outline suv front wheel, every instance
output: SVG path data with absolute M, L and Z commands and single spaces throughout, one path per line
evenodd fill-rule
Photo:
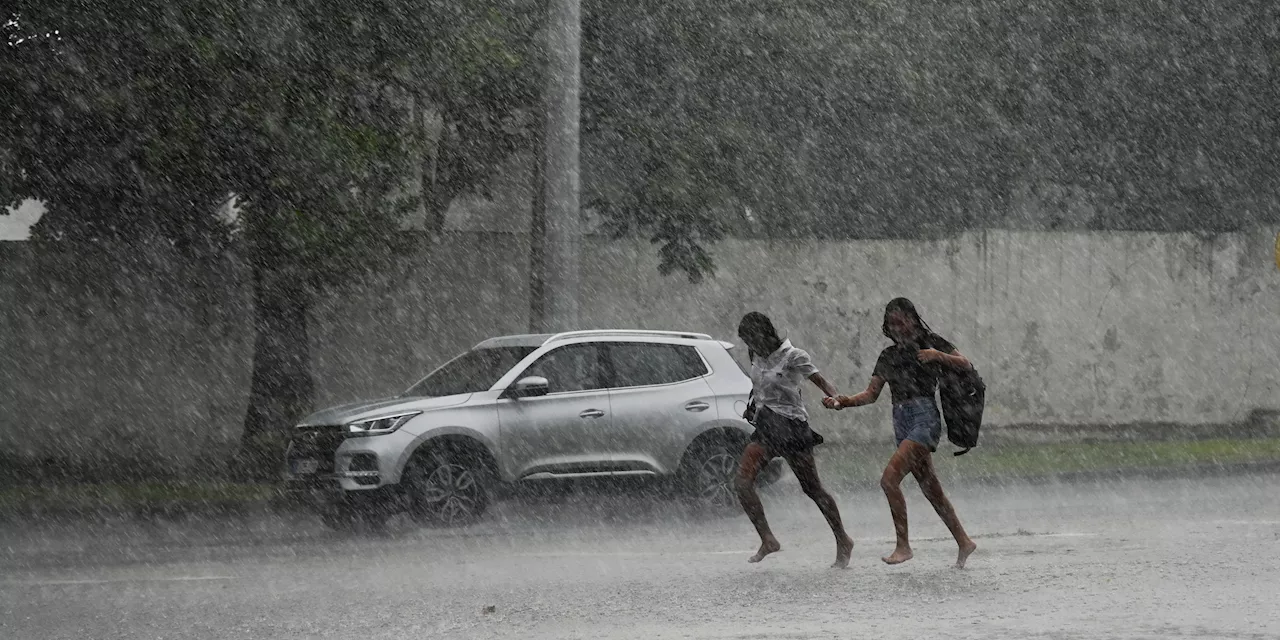
M 462 526 L 478 520 L 489 507 L 489 473 L 479 459 L 465 451 L 447 447 L 419 451 L 406 467 L 402 481 L 408 501 L 410 515 L 420 523 L 448 526 Z

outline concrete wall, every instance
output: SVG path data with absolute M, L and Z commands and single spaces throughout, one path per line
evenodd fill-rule
M 202 270 L 187 268 L 172 255 L 161 251 L 132 257 L 128 264 L 86 254 L 37 258 L 20 242 L 0 244 L 0 454 L 118 460 L 148 460 L 157 452 L 182 452 L 193 449 L 219 449 L 239 436 L 238 422 L 243 417 L 252 346 L 250 293 L 246 272 L 230 261 Z
M 1242 419 L 1255 407 L 1280 407 L 1280 274 L 1273 260 L 1274 231 L 1197 238 L 1193 235 L 1016 233 L 988 231 L 941 241 L 726 243 L 716 250 L 721 274 L 701 287 L 652 276 L 655 259 L 645 245 L 610 245 L 596 259 L 606 266 L 586 269 L 587 287 L 608 303 L 588 306 L 593 325 L 687 326 L 730 337 L 742 310 L 758 307 L 789 329 L 794 342 L 810 350 L 840 389 L 864 388 L 878 353 L 887 343 L 879 328 L 885 302 L 899 294 L 913 299 L 931 324 L 974 360 L 989 385 L 988 420 L 994 424 L 1093 424 L 1143 422 L 1222 422 Z M 887 433 L 887 405 L 822 421 L 826 429 Z
M 728 241 L 715 247 L 719 275 L 699 285 L 657 274 L 655 250 L 645 241 L 594 242 L 584 251 L 582 305 L 584 326 L 698 330 L 729 339 L 742 312 L 757 308 L 773 316 L 842 389 L 862 389 L 885 339 L 878 333 L 883 304 L 896 295 L 910 296 L 933 325 L 975 361 L 989 384 L 989 422 L 1048 424 L 1159 422 L 1205 423 L 1241 420 L 1251 409 L 1280 407 L 1280 274 L 1273 260 L 1274 229 L 1229 235 L 976 232 L 937 242 Z M 159 453 L 178 466 L 198 451 L 221 451 L 235 444 L 246 399 L 252 344 L 252 315 L 246 270 L 233 261 L 198 271 L 161 252 L 126 267 L 85 258 L 72 268 L 63 260 L 37 259 L 16 243 L 0 248 L 0 455 L 144 458 Z M 524 331 L 527 326 L 527 240 L 519 234 L 454 233 L 420 255 L 408 256 L 377 284 L 332 291 L 316 307 L 311 328 L 320 405 L 399 392 L 440 361 L 490 335 Z M 818 427 L 831 438 L 888 438 L 888 403 L 838 414 L 816 413 Z

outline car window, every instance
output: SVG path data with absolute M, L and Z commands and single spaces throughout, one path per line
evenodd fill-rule
M 520 377 L 538 376 L 548 379 L 549 393 L 556 393 L 600 389 L 604 387 L 599 346 L 589 345 L 574 345 L 558 348 L 544 355 L 522 373 Z
M 683 345 L 649 344 L 642 343 L 615 343 L 610 345 L 609 356 L 614 376 L 613 386 L 618 387 L 642 386 L 673 383 L 696 378 L 707 374 L 707 368 L 695 347 Z
M 507 372 L 537 348 L 531 347 L 497 347 L 471 350 L 460 355 L 439 368 L 405 392 L 404 397 L 439 397 L 467 393 L 474 393 L 488 390 Z

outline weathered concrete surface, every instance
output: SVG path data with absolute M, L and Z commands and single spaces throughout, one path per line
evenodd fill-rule
M 884 303 L 898 294 L 914 298 L 929 321 L 973 358 L 988 381 L 990 424 L 1224 423 L 1244 420 L 1252 409 L 1280 406 L 1280 274 L 1273 263 L 1274 229 L 1235 234 L 1057 233 L 984 231 L 936 241 L 727 241 L 715 247 L 718 276 L 699 285 L 657 274 L 654 248 L 646 241 L 599 242 L 584 248 L 582 306 L 584 326 L 701 330 L 729 339 L 742 312 L 756 308 L 771 314 L 844 390 L 861 389 L 885 340 L 878 330 Z M 0 249 L 0 453 L 24 456 L 78 455 L 148 460 L 158 453 L 182 465 L 196 452 L 222 451 L 236 441 L 246 398 L 253 330 L 247 272 L 233 260 L 205 271 L 181 266 L 172 255 L 144 256 L 130 268 L 94 260 L 36 259 L 15 243 Z M 311 330 L 320 404 L 396 393 L 448 357 L 490 335 L 523 331 L 527 326 L 527 242 L 521 234 L 454 233 L 419 254 L 408 256 L 378 284 L 334 290 L 316 305 Z M 830 438 L 879 437 L 887 433 L 887 402 L 877 407 L 834 414 L 815 411 L 818 425 Z
M 893 547 L 887 508 L 879 491 L 843 492 L 836 497 L 856 546 L 851 570 L 829 570 L 834 544 L 816 508 L 790 484 L 765 496 L 766 508 L 785 550 L 757 565 L 747 565 L 755 534 L 742 514 L 718 517 L 688 513 L 669 503 L 626 497 L 582 496 L 554 504 L 506 505 L 488 521 L 462 532 L 398 528 L 385 538 L 329 534 L 310 521 L 255 520 L 175 524 L 104 523 L 65 529 L 38 524 L 0 522 L 0 637 L 25 639 L 136 638 L 509 638 L 521 640 L 583 638 L 885 638 L 1048 639 L 1280 638 L 1280 503 L 1273 499 L 1274 475 L 1113 483 L 948 488 L 957 510 L 981 547 L 964 572 L 950 569 L 956 546 L 911 481 L 907 481 L 915 559 L 892 568 L 877 559 Z
M 1208 237 L 1189 235 L 1020 233 L 988 231 L 940 241 L 725 243 L 718 248 L 719 276 L 699 286 L 651 276 L 656 260 L 646 244 L 611 245 L 600 259 L 609 267 L 585 270 L 584 289 L 600 296 L 590 321 L 601 326 L 625 324 L 654 328 L 678 322 L 730 336 L 743 309 L 758 308 L 780 320 L 796 343 L 810 350 L 843 390 L 864 388 L 879 350 L 888 343 L 879 330 L 885 302 L 899 294 L 914 299 L 929 322 L 973 358 L 989 385 L 988 420 L 994 424 L 1029 423 L 1232 422 L 1245 418 L 1252 408 L 1280 405 L 1280 277 L 1272 260 L 1274 232 Z M 860 427 L 883 431 L 888 409 L 872 409 L 874 424 L 859 420 Z
M 36 261 L 20 244 L 0 244 L 0 386 L 0 453 L 24 457 L 56 455 L 87 459 L 108 458 L 124 464 L 154 459 L 157 451 L 183 459 L 200 450 L 220 452 L 238 437 L 246 403 L 251 348 L 251 297 L 241 270 L 231 261 L 202 270 L 187 267 L 170 255 L 137 255 L 128 263 L 91 256 L 60 256 Z

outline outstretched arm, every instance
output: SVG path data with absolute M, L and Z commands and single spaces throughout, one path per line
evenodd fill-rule
M 815 373 L 809 376 L 809 380 L 821 390 L 826 397 L 835 397 L 838 393 L 837 389 L 819 373 Z
M 873 375 L 867 387 L 864 391 L 852 396 L 837 396 L 833 398 L 833 402 L 829 406 L 829 408 L 837 409 L 847 407 L 857 407 L 875 403 L 878 399 L 885 384 L 884 379 L 877 375 Z

